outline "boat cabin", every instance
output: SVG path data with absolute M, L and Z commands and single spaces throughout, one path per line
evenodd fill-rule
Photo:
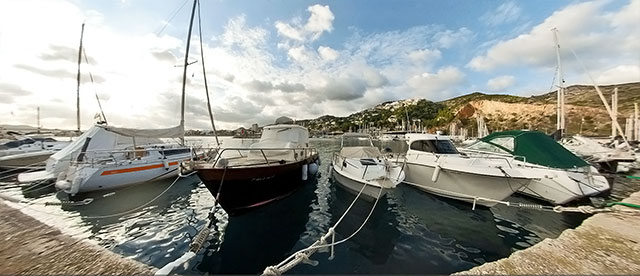
M 459 154 L 458 150 L 452 142 L 449 137 L 440 135 L 432 134 L 408 134 L 408 138 L 409 150 L 432 153 L 437 154 Z

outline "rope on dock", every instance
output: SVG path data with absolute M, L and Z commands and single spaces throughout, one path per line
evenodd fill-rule
M 476 202 L 479 201 L 483 201 L 492 202 L 505 205 L 509 207 L 522 208 L 535 210 L 552 211 L 556 213 L 563 213 L 567 212 L 574 213 L 592 214 L 613 212 L 614 213 L 620 213 L 634 215 L 640 215 L 640 205 L 622 202 L 616 202 L 608 203 L 606 207 L 600 208 L 586 205 L 573 207 L 567 207 L 559 205 L 557 206 L 549 206 L 538 204 L 533 204 L 514 202 L 503 201 L 492 199 L 479 197 L 475 197 L 473 203 L 472 210 L 475 210 Z M 612 208 L 616 205 L 624 206 L 629 208 Z
M 301 263 L 305 263 L 314 266 L 318 265 L 318 261 L 312 260 L 309 257 L 320 249 L 325 248 L 330 248 L 330 255 L 328 259 L 331 260 L 334 258 L 334 246 L 342 243 L 352 238 L 362 229 L 369 219 L 377 204 L 382 193 L 382 189 L 380 189 L 375 201 L 369 213 L 359 228 L 346 238 L 335 242 L 335 229 L 346 216 L 361 195 L 367 185 L 365 183 L 356 197 L 344 213 L 334 225 L 328 229 L 328 232 L 310 246 L 300 250 L 291 255 L 280 263 L 274 266 L 270 266 L 266 267 L 262 274 L 271 276 L 273 275 L 278 276 L 283 274 L 297 265 Z M 327 243 L 328 238 L 331 238 L 331 242 Z
M 208 221 L 192 240 L 188 251 L 184 255 L 170 263 L 167 264 L 157 271 L 153 276 L 163 276 L 168 275 L 176 268 L 192 259 L 200 250 L 207 240 L 210 233 L 211 229 L 214 225 L 215 219 L 215 212 L 221 192 L 222 185 L 224 184 L 224 180 L 228 166 L 225 166 L 222 176 L 221 181 L 214 199 L 215 200 L 208 217 Z M 189 175 L 196 173 L 197 172 L 193 172 Z M 179 176 L 182 177 L 181 173 Z

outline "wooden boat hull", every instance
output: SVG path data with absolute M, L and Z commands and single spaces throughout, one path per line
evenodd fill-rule
M 219 192 L 218 202 L 227 213 L 231 216 L 241 215 L 261 206 L 285 197 L 292 193 L 304 184 L 302 178 L 303 170 L 303 166 L 315 162 L 319 158 L 315 155 L 310 157 L 296 162 L 280 163 L 273 163 L 269 165 L 240 167 L 216 168 L 195 168 L 197 174 L 215 199 Z

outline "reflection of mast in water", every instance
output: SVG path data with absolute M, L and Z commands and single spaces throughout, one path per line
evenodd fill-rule
M 312 210 L 311 205 L 315 195 L 314 191 L 317 186 L 317 178 L 312 178 L 298 190 L 288 197 L 241 216 L 229 217 L 228 225 L 224 230 L 224 239 L 218 251 L 203 257 L 202 261 L 196 268 L 197 270 L 214 274 L 254 274 L 262 272 L 265 267 L 279 263 L 289 255 L 302 234 L 306 229 L 306 225 Z

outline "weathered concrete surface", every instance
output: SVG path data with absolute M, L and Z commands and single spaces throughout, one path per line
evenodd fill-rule
M 624 274 L 640 275 L 640 213 L 631 214 L 601 213 L 588 218 L 578 228 L 565 230 L 557 239 L 547 239 L 529 248 L 513 253 L 510 257 L 478 266 L 467 271 L 459 272 L 453 275 L 512 274 L 543 275 L 553 275 L 600 274 L 619 275 Z M 640 192 L 636 192 L 622 202 L 640 204 Z M 615 205 L 614 209 L 621 209 L 632 210 L 630 208 Z
M 58 230 L 46 225 L 27 215 L 4 204 L 0 199 L 0 275 L 147 275 L 152 275 L 156 269 L 126 258 L 93 244 L 87 243 L 63 234 Z

